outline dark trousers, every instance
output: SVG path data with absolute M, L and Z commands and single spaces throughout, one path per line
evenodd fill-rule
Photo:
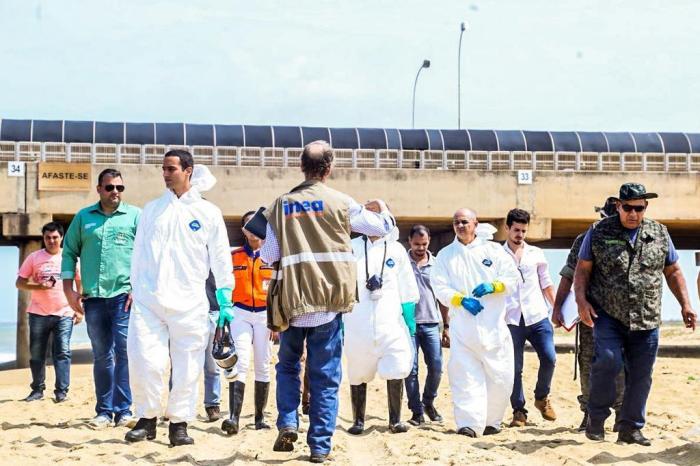
M 32 375 L 31 391 L 45 391 L 45 376 L 46 356 L 49 337 L 53 333 L 52 355 L 56 379 L 54 394 L 67 393 L 70 382 L 70 370 L 71 360 L 70 339 L 72 334 L 73 322 L 71 317 L 53 316 L 46 316 L 29 313 L 28 317 L 30 330 L 30 367 Z
M 644 427 L 646 403 L 651 386 L 653 366 L 656 358 L 659 333 L 658 329 L 637 331 L 632 331 L 618 320 L 599 310 L 598 317 L 595 321 L 594 332 L 594 355 L 591 370 L 588 410 L 590 422 L 594 425 L 601 425 L 609 415 L 616 398 L 615 380 L 624 363 L 625 375 L 625 384 L 624 397 L 616 428 L 620 430 L 640 429 Z
M 541 400 L 549 395 L 556 362 L 556 353 L 553 338 L 553 328 L 549 319 L 545 318 L 538 322 L 529 326 L 525 325 L 522 315 L 519 326 L 508 325 L 511 334 L 514 347 L 514 382 L 513 389 L 510 399 L 513 411 L 525 411 L 525 399 L 522 382 L 522 376 L 524 361 L 524 354 L 525 342 L 529 341 L 536 352 L 539 360 L 538 376 L 534 394 L 536 400 Z
M 409 375 L 405 380 L 405 384 L 409 408 L 415 415 L 422 415 L 424 411 L 423 407 L 432 405 L 436 397 L 441 378 L 442 369 L 441 337 L 438 323 L 417 323 L 416 328 L 416 333 L 413 339 L 414 353 L 413 367 Z M 427 371 L 423 394 L 421 400 L 420 386 L 418 376 L 419 365 L 418 354 L 418 348 L 422 349 Z
M 89 298 L 84 301 L 85 319 L 90 340 L 94 359 L 93 372 L 96 396 L 96 405 L 95 409 L 98 415 L 102 415 L 112 419 L 114 414 L 115 422 L 125 415 L 131 415 L 131 404 L 132 400 L 129 382 L 127 347 L 127 338 L 130 313 L 125 308 L 128 294 L 121 294 L 111 298 Z
M 276 370 L 276 379 L 277 383 L 276 398 L 278 411 L 277 428 L 281 429 L 287 427 L 298 428 L 299 423 L 297 410 L 300 402 L 301 386 L 301 366 L 300 361 L 306 344 L 306 370 L 309 374 L 310 404 L 307 442 L 312 453 L 328 454 L 331 449 L 331 439 L 335 429 L 339 400 L 338 395 L 342 372 L 341 361 L 343 342 L 341 314 L 327 324 L 306 328 L 292 326 L 280 334 L 280 345 Z

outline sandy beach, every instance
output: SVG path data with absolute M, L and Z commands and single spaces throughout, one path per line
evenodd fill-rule
M 532 393 L 536 371 L 536 356 L 527 352 L 525 382 L 530 417 L 528 426 L 520 429 L 505 428 L 500 435 L 471 439 L 456 435 L 447 378 L 444 377 L 436 404 L 446 419 L 442 424 L 431 423 L 403 434 L 388 434 L 385 383 L 377 379 L 369 385 L 366 433 L 355 438 L 345 431 L 352 424 L 348 381 L 343 382 L 340 412 L 331 459 L 335 464 L 347 465 L 396 464 L 544 464 L 548 465 L 609 464 L 649 464 L 700 465 L 700 365 L 697 359 L 659 358 L 656 365 L 652 390 L 648 405 L 648 423 L 644 432 L 654 442 L 651 447 L 618 445 L 609 418 L 606 442 L 591 442 L 575 430 L 581 418 L 576 400 L 578 381 L 572 381 L 573 354 L 559 354 L 551 396 L 559 418 L 553 422 L 544 421 L 532 405 Z M 196 442 L 193 447 L 170 448 L 167 438 L 167 424 L 160 423 L 156 441 L 129 445 L 123 439 L 127 428 L 110 428 L 95 432 L 85 422 L 95 414 L 91 365 L 77 364 L 72 367 L 72 382 L 68 402 L 56 404 L 48 398 L 29 404 L 18 400 L 28 395 L 29 369 L 0 371 L 0 447 L 3 453 L 0 463 L 16 465 L 51 464 L 185 464 L 198 465 L 306 463 L 309 452 L 303 433 L 293 453 L 276 453 L 271 450 L 276 430 L 255 431 L 253 427 L 253 391 L 249 383 L 241 420 L 243 427 L 238 436 L 226 437 L 219 428 L 220 423 L 204 423 L 202 407 L 198 421 L 191 424 L 190 431 Z M 678 328 L 665 331 L 664 343 L 698 343 L 698 335 Z M 274 422 L 275 404 L 272 395 L 268 410 L 268 420 Z M 53 385 L 53 369 L 48 367 L 47 386 Z M 404 404 L 403 419 L 411 415 Z M 302 419 L 302 431 L 307 427 L 307 419 Z M 227 387 L 223 396 L 227 401 Z

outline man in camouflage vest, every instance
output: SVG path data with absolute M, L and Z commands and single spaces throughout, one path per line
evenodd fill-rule
M 587 406 L 590 392 L 590 372 L 594 348 L 592 328 L 579 322 L 576 326 L 577 349 L 576 354 L 581 394 L 577 397 L 581 410 L 584 414 L 582 421 L 578 429 L 580 433 L 585 431 L 588 418 Z M 574 273 L 578 259 L 579 250 L 585 236 L 585 232 L 577 236 L 571 248 L 565 264 L 559 273 L 561 277 L 557 291 L 552 316 L 552 320 L 555 327 L 561 327 L 564 323 L 561 313 L 561 309 L 573 285 Z M 616 378 L 616 396 L 613 408 L 618 416 L 621 408 L 624 392 L 624 370 L 621 370 Z M 602 208 L 596 208 L 602 218 L 617 215 L 616 198 L 609 197 Z
M 681 314 L 686 327 L 694 330 L 696 315 L 690 305 L 685 280 L 678 262 L 678 255 L 664 225 L 643 217 L 649 200 L 658 195 L 646 192 L 644 185 L 633 183 L 622 184 L 616 204 L 618 215 L 601 220 L 596 226 L 588 231 L 582 243 L 575 273 L 574 286 L 580 318 L 584 324 L 594 328 L 594 357 L 591 369 L 586 436 L 592 440 L 604 440 L 604 423 L 615 400 L 615 377 L 624 363 L 626 371 L 625 396 L 616 426 L 619 442 L 648 446 L 652 443 L 643 436 L 641 430 L 645 423 L 645 406 L 651 386 L 651 377 L 658 347 L 659 328 L 661 321 L 661 298 L 664 278 L 681 306 Z

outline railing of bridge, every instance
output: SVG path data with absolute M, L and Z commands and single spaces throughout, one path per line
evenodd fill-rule
M 593 152 L 461 151 L 366 149 L 335 149 L 335 165 L 340 168 L 395 169 L 516 171 L 514 170 L 596 172 L 700 172 L 700 153 L 683 154 L 679 153 L 633 153 Z M 189 150 L 197 163 L 216 166 L 258 167 L 298 167 L 302 148 L 199 146 L 183 146 L 116 144 L 13 142 L 0 141 L 0 161 L 92 163 L 97 164 L 160 164 L 163 156 L 168 150 L 179 148 Z

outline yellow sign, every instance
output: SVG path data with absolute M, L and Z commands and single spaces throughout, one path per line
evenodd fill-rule
M 40 162 L 38 165 L 38 191 L 88 191 L 92 189 L 91 174 L 91 164 L 86 164 L 76 163 Z

